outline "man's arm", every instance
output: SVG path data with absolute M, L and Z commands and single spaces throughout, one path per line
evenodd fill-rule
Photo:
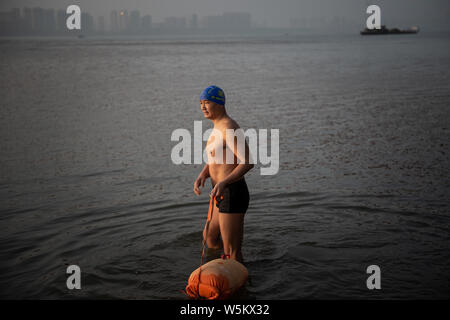
M 194 183 L 194 187 L 193 189 L 195 194 L 200 195 L 201 193 L 200 186 L 204 188 L 204 184 L 207 178 L 210 177 L 209 169 L 209 165 L 207 164 L 206 164 L 197 178 Z
M 205 165 L 201 172 L 199 176 L 204 176 L 206 178 L 210 177 L 209 168 L 209 164 L 205 164 Z
M 245 175 L 248 171 L 254 167 L 254 164 L 250 163 L 250 155 L 249 148 L 244 138 L 243 137 L 244 145 L 244 150 L 240 149 L 238 145 L 238 138 L 234 137 L 232 144 L 227 140 L 227 144 L 233 151 L 239 164 L 232 170 L 228 176 L 221 181 L 226 185 L 238 180 Z M 242 151 L 244 152 L 242 155 Z

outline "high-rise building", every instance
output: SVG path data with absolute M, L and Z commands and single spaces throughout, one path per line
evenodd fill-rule
M 147 33 L 151 31 L 152 27 L 152 17 L 150 15 L 146 15 L 142 17 L 142 29 L 144 33 Z
M 114 33 L 118 32 L 119 28 L 118 21 L 118 15 L 117 11 L 113 10 L 110 15 L 110 31 Z
M 65 10 L 59 9 L 56 14 L 56 29 L 58 33 L 61 33 L 66 31 L 67 29 L 66 20 L 67 22 L 68 15 L 67 15 Z
M 21 17 L 20 8 L 14 8 L 7 12 L 8 19 L 7 17 L 8 23 L 9 33 L 12 34 L 18 34 L 22 33 L 23 29 L 22 21 Z
M 33 29 L 35 33 L 42 33 L 44 30 L 44 9 L 43 9 L 39 7 L 36 7 L 32 9 L 33 15 Z
M 131 12 L 129 17 L 128 30 L 132 32 L 132 33 L 136 33 L 140 31 L 141 27 L 140 11 L 135 10 Z
M 33 29 L 33 20 L 32 9 L 27 7 L 26 7 L 22 9 L 23 16 L 23 20 L 24 32 L 27 33 L 31 33 L 31 32 Z
M 8 12 L 0 12 L 0 34 L 9 35 L 12 33 L 13 33 L 13 21 L 11 12 L 10 11 Z
M 128 28 L 128 11 L 126 10 L 121 10 L 119 13 L 119 31 L 122 32 L 126 31 Z
M 190 22 L 189 27 L 194 30 L 198 28 L 198 18 L 197 14 L 193 14 L 191 17 L 191 18 Z
M 15 31 L 19 33 L 22 32 L 23 27 L 22 26 L 22 22 L 21 17 L 20 8 L 15 8 L 11 9 L 11 19 L 12 27 Z
M 44 11 L 44 32 L 47 34 L 51 34 L 55 32 L 56 28 L 55 10 L 53 9 L 47 9 L 45 10 Z
M 98 19 L 98 24 L 97 31 L 101 33 L 104 33 L 105 31 L 105 20 L 103 16 L 99 16 Z
M 90 33 L 94 32 L 94 21 L 93 16 L 86 12 L 82 12 L 81 15 L 81 31 L 85 33 Z

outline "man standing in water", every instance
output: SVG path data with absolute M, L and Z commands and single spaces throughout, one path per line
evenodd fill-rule
M 214 129 L 207 142 L 206 148 L 209 160 L 194 183 L 194 192 L 200 196 L 200 187 L 203 187 L 206 179 L 211 178 L 213 188 L 210 195 L 216 200 L 208 230 L 205 225 L 203 236 L 209 249 L 223 249 L 225 254 L 238 261 L 243 262 L 241 248 L 243 237 L 244 216 L 249 204 L 249 193 L 244 176 L 253 166 L 249 160 L 249 149 L 245 140 L 243 141 L 245 153 L 241 154 L 236 135 L 231 139 L 225 139 L 229 130 L 239 130 L 238 123 L 229 117 L 225 109 L 225 95 L 222 89 L 216 86 L 208 86 L 202 93 L 200 97 L 200 105 L 205 118 L 213 121 Z M 227 151 L 233 155 L 233 162 L 226 155 Z M 218 160 L 216 153 L 222 156 Z M 219 161 L 210 161 L 214 158 Z

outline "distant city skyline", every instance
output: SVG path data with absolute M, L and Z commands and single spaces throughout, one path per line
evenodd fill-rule
M 22 8 L 13 8 L 8 11 L 0 11 L 0 35 L 4 36 L 25 35 L 69 35 L 77 32 L 84 34 L 107 34 L 138 35 L 168 33 L 217 32 L 244 32 L 253 29 L 268 29 L 265 23 L 260 24 L 253 22 L 250 12 L 225 12 L 221 14 L 201 16 L 194 14 L 190 16 L 173 16 L 165 17 L 159 22 L 154 22 L 154 17 L 148 14 L 141 14 L 140 10 L 133 10 L 125 9 L 111 11 L 108 16 L 102 15 L 97 17 L 86 11 L 81 11 L 81 30 L 67 30 L 66 21 L 69 16 L 66 12 L 66 8 L 57 8 L 26 7 Z M 305 30 L 303 31 L 320 30 L 346 31 L 356 32 L 360 24 L 348 20 L 344 17 L 336 16 L 330 18 L 305 16 L 305 17 L 289 19 L 288 29 Z
M 13 8 L 33 7 L 52 8 L 65 8 L 69 5 L 76 4 L 80 6 L 83 12 L 88 12 L 97 19 L 103 15 L 105 25 L 108 26 L 110 11 L 117 10 L 140 11 L 141 16 L 150 15 L 153 23 L 163 23 L 167 17 L 184 17 L 188 19 L 194 14 L 200 17 L 220 15 L 226 12 L 245 12 L 250 14 L 252 18 L 252 26 L 275 28 L 289 28 L 296 25 L 306 24 L 316 29 L 319 23 L 337 22 L 349 27 L 359 29 L 364 26 L 365 19 L 367 15 L 365 11 L 368 5 L 375 4 L 381 6 L 382 16 L 382 23 L 394 27 L 410 27 L 416 25 L 420 26 L 422 30 L 450 30 L 448 19 L 450 15 L 450 1 L 446 0 L 380 0 L 374 1 L 346 0 L 192 0 L 0 0 L 0 11 L 8 11 Z
M 256 29 L 281 28 L 308 31 L 319 31 L 355 33 L 364 27 L 366 18 L 365 5 L 360 1 L 357 6 L 349 6 L 355 0 L 345 0 L 339 1 L 342 7 L 328 7 L 323 4 L 329 4 L 328 0 L 306 0 L 300 1 L 299 11 L 285 16 L 281 25 L 276 26 L 265 19 L 255 19 L 250 11 L 239 11 L 237 5 L 229 7 L 224 5 L 216 7 L 213 14 L 207 14 L 203 15 L 196 13 L 163 16 L 157 12 L 176 12 L 168 10 L 156 10 L 161 4 L 157 0 L 148 2 L 145 9 L 140 1 L 123 2 L 118 0 L 104 1 L 98 0 L 96 8 L 88 4 L 84 1 L 71 1 L 81 5 L 82 14 L 81 19 L 82 28 L 81 33 L 118 34 L 186 33 L 199 32 L 238 32 Z M 60 0 L 57 8 L 51 8 L 47 5 L 56 1 L 36 1 L 20 0 L 12 3 L 8 0 L 2 0 L 0 7 L 0 35 L 4 36 L 25 35 L 64 35 L 73 32 L 66 29 L 66 5 L 70 1 Z M 429 15 L 437 10 L 436 7 L 417 5 L 421 1 L 411 0 L 403 8 L 401 14 L 395 15 L 394 5 L 389 11 L 385 9 L 390 6 L 383 1 L 378 1 L 382 4 L 382 24 L 386 24 L 391 27 L 405 27 L 418 26 L 422 30 L 426 29 L 415 16 L 415 10 L 424 9 Z M 441 30 L 450 30 L 450 26 L 447 22 L 450 9 L 449 1 L 446 5 L 442 5 L 442 12 L 436 17 L 432 31 Z M 13 4 L 27 3 L 31 6 L 16 7 L 8 8 Z M 437 18 L 447 15 L 447 20 L 442 21 Z M 200 8 L 194 7 L 184 12 L 190 12 Z M 261 5 L 267 4 L 270 0 L 262 0 Z M 109 4 L 105 7 L 99 7 L 99 3 Z M 235 11 L 226 11 L 227 8 L 235 8 Z M 406 4 L 405 0 L 398 0 L 397 4 L 401 2 Z M 96 9 L 94 13 L 85 8 Z M 442 4 L 441 0 L 430 1 Z M 142 9 L 135 9 L 140 3 Z M 106 13 L 106 8 L 114 8 Z M 344 8 L 350 8 L 350 12 L 345 11 Z M 46 4 L 42 8 L 39 4 Z
M 90 34 L 95 33 L 100 34 L 104 33 L 115 34 L 146 34 L 166 32 L 193 32 L 202 30 L 219 31 L 246 31 L 252 28 L 251 15 L 245 12 L 228 12 L 218 15 L 211 15 L 203 17 L 193 14 L 189 17 L 165 17 L 162 22 L 153 22 L 151 14 L 141 15 L 140 10 L 133 10 L 123 9 L 121 10 L 111 10 L 109 17 L 101 16 L 95 17 L 87 11 L 81 12 L 81 29 L 78 33 L 83 33 Z M 0 35 L 6 36 L 13 35 L 61 35 L 74 33 L 66 27 L 66 20 L 71 15 L 66 13 L 66 9 L 61 9 L 34 7 L 25 7 L 23 8 L 12 8 L 11 10 L 0 12 Z

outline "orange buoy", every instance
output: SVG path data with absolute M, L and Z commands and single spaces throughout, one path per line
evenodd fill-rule
M 188 295 L 193 298 L 218 299 L 225 299 L 229 297 L 245 284 L 248 277 L 248 271 L 246 267 L 238 261 L 231 259 L 215 259 L 201 266 L 192 272 L 190 276 L 185 290 Z
M 248 270 L 243 264 L 233 259 L 226 259 L 230 255 L 222 255 L 222 259 L 215 259 L 203 265 L 203 260 L 205 252 L 206 239 L 204 237 L 200 267 L 193 271 L 190 276 L 185 291 L 191 298 L 221 299 L 225 299 L 229 297 L 245 284 L 248 277 Z M 212 219 L 212 215 L 216 200 L 211 197 L 210 202 L 208 216 L 206 224 L 206 235 L 208 234 L 209 224 Z

